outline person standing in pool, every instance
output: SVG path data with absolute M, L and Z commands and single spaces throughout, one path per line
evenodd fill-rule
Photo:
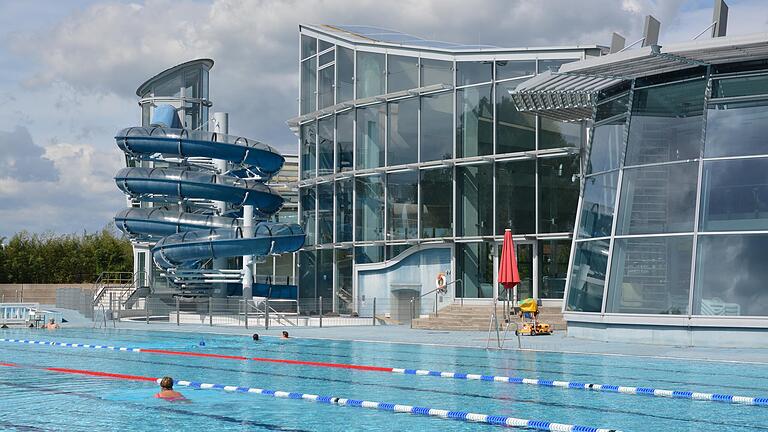
M 187 401 L 187 399 L 180 393 L 172 389 L 174 382 L 172 378 L 168 376 L 166 376 L 161 379 L 160 383 L 161 391 L 155 394 L 155 398 L 163 399 L 169 401 Z
M 45 329 L 52 330 L 59 329 L 60 327 L 55 321 L 52 317 L 47 325 L 46 323 Z

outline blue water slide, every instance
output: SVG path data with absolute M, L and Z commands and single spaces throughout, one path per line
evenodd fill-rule
M 192 131 L 185 129 L 178 129 L 154 127 L 131 127 L 119 131 L 115 138 L 119 147 L 128 155 L 145 156 L 159 153 L 166 156 L 179 157 L 204 157 L 223 160 L 251 167 L 261 175 L 267 177 L 271 177 L 281 169 L 284 163 L 284 158 L 279 152 L 264 143 L 237 136 L 201 131 Z
M 156 201 L 176 202 L 180 199 L 203 199 L 224 201 L 240 205 L 252 205 L 260 212 L 268 215 L 273 214 L 279 210 L 283 203 L 283 199 L 279 194 L 273 193 L 269 187 L 258 181 L 213 174 L 197 171 L 167 168 L 122 168 L 115 177 L 115 182 L 122 191 L 130 196 L 138 198 L 146 198 Z
M 265 256 L 271 254 L 277 254 L 296 251 L 303 246 L 305 237 L 303 230 L 297 224 L 286 224 L 265 222 L 255 224 L 253 237 L 243 237 L 243 232 L 241 228 L 221 228 L 189 231 L 168 236 L 162 239 L 153 247 L 152 252 L 155 263 L 162 269 L 166 269 L 177 267 L 192 267 L 199 261 L 216 258 L 249 255 Z
M 142 238 L 163 237 L 185 231 L 216 228 L 239 228 L 242 224 L 238 219 L 220 216 L 190 213 L 185 213 L 157 208 L 128 208 L 119 212 L 114 218 L 116 225 L 124 232 L 132 236 Z

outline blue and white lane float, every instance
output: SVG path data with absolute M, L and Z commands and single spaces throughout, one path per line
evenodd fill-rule
M 762 406 L 768 406 L 768 397 L 755 397 L 713 393 L 658 389 L 647 387 L 624 386 L 553 380 L 463 373 L 397 368 L 340 364 L 336 363 L 305 362 L 293 360 L 248 358 L 240 356 L 227 356 L 223 355 L 195 353 L 195 356 L 240 360 L 269 361 L 279 363 L 299 364 L 313 366 L 346 367 L 359 370 L 372 370 L 397 374 L 427 376 L 457 379 L 531 385 L 569 389 L 577 389 L 591 391 L 672 398 Z M 78 348 L 105 349 L 113 351 L 173 355 L 173 351 L 167 351 L 125 347 L 44 341 L 11 339 L 0 338 L 0 342 L 7 342 Z M 179 352 L 176 355 L 188 355 L 191 353 Z
M 531 420 L 498 415 L 490 415 L 458 411 L 453 411 L 416 406 L 370 401 L 329 396 L 272 390 L 249 387 L 244 387 L 179 380 L 174 385 L 199 389 L 210 389 L 262 395 L 277 398 L 304 400 L 327 404 L 352 407 L 358 407 L 392 412 L 403 413 L 447 419 L 476 422 L 509 427 L 521 427 L 535 430 L 565 432 L 621 432 L 615 429 L 557 423 L 540 420 Z M 157 379 L 158 385 L 161 379 Z

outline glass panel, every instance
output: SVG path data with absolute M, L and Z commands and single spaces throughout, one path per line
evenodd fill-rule
M 184 75 L 185 85 L 185 97 L 200 98 L 200 71 L 199 69 L 187 70 Z
M 280 255 L 274 257 L 275 265 L 275 276 L 273 281 L 278 284 L 286 283 L 287 284 L 294 284 L 293 278 L 294 264 L 294 254 L 289 253 Z
M 499 154 L 526 151 L 535 149 L 536 142 L 535 131 L 535 116 L 518 112 L 509 93 L 512 89 L 525 80 L 516 80 L 497 84 L 496 89 L 496 113 L 497 117 L 496 140 L 496 153 Z
M 314 315 L 318 313 L 325 313 L 332 310 L 333 286 L 333 269 L 334 249 L 324 249 L 316 251 L 317 261 L 317 270 L 316 281 L 317 287 L 316 294 L 316 298 L 323 297 L 323 307 L 321 312 L 319 309 L 319 301 L 316 307 L 310 310 L 310 314 Z
M 356 264 L 362 264 L 380 262 L 384 261 L 384 246 L 365 246 L 363 247 L 355 247 L 355 254 Z
M 679 237 L 663 237 L 615 239 L 606 311 L 613 313 L 661 314 L 679 315 L 688 314 L 688 302 L 690 287 L 692 237 L 687 236 Z
M 456 85 L 461 86 L 487 82 L 491 81 L 492 79 L 493 62 L 487 61 L 475 61 L 471 62 L 467 61 L 465 62 L 456 62 Z
M 417 57 L 413 57 L 390 55 L 388 58 L 388 83 L 387 92 L 391 93 L 398 91 L 416 88 L 420 86 L 418 85 L 419 75 L 419 66 Z
M 390 245 L 386 246 L 386 259 L 389 260 L 393 259 L 410 248 L 410 245 L 406 244 L 402 244 L 400 245 Z
M 154 96 L 159 97 L 163 96 L 168 97 L 180 97 L 180 90 L 183 85 L 182 81 L 182 77 L 179 73 L 179 75 L 170 76 L 154 84 L 153 89 Z
M 421 161 L 429 161 L 447 159 L 452 158 L 453 148 L 453 93 L 449 92 L 430 96 L 421 97 Z
M 581 146 L 581 141 L 582 127 L 581 123 L 566 122 L 562 122 L 540 117 L 539 142 L 539 149 L 545 149 L 567 147 L 575 147 L 577 148 Z
M 357 99 L 362 98 L 385 94 L 385 82 L 384 78 L 385 66 L 385 54 L 357 51 L 357 72 L 356 76 L 357 84 Z
M 539 281 L 539 298 L 550 299 L 563 299 L 567 274 L 569 257 L 571 246 L 571 240 L 539 240 L 538 245 Z
M 663 233 L 693 231 L 698 169 L 698 162 L 680 164 L 653 166 L 624 170 L 617 225 L 617 234 L 625 234 Z
M 299 297 L 302 311 L 314 305 L 314 300 L 316 297 L 316 289 L 315 285 L 316 275 L 316 260 L 315 251 L 307 251 L 303 250 L 299 252 Z
M 334 117 L 332 116 L 318 120 L 318 176 L 328 175 L 333 173 L 334 159 Z
M 768 257 L 768 235 L 761 234 L 737 235 L 699 236 L 697 246 L 697 258 L 694 299 L 694 314 L 701 315 L 730 316 L 768 316 L 768 291 L 765 286 Z
M 602 237 L 610 236 L 615 208 L 616 191 L 618 180 L 618 172 L 617 171 L 585 178 L 584 186 L 578 236 L 579 238 Z
M 316 110 L 316 75 L 317 71 L 316 64 L 317 58 L 316 57 L 306 60 L 301 63 L 301 93 L 300 102 L 301 114 L 305 114 Z
M 768 94 L 768 75 L 758 75 L 760 76 L 743 77 L 713 80 L 712 98 L 734 97 L 755 95 L 762 94 Z
M 384 186 L 381 174 L 367 177 L 359 177 L 355 179 L 356 187 L 356 241 L 362 241 L 383 240 L 384 222 Z
M 422 229 L 421 238 L 449 237 L 453 235 L 452 230 L 452 168 L 437 168 L 439 169 L 422 170 L 420 173 L 421 195 L 421 216 Z
M 302 170 L 301 175 L 301 179 L 314 178 L 316 175 L 315 166 L 316 168 L 316 125 L 315 122 L 301 125 L 301 164 Z
M 301 35 L 301 58 L 304 59 L 308 57 L 317 53 L 316 39 L 312 37 L 304 35 Z
M 418 98 L 410 98 L 388 104 L 389 115 L 388 116 L 388 123 L 387 166 L 393 166 L 418 162 L 418 116 L 419 102 Z
M 422 58 L 421 61 L 421 82 L 420 86 L 425 86 L 437 84 L 444 84 L 453 85 L 453 65 L 451 61 L 446 61 Z
M 378 104 L 357 109 L 357 131 L 356 154 L 356 165 L 358 169 L 376 168 L 384 165 L 384 145 L 386 113 L 386 104 Z
M 578 61 L 578 59 L 558 59 L 556 60 L 538 60 L 538 73 L 542 73 L 550 70 L 555 72 L 559 70 L 560 66 L 567 63 Z
M 336 99 L 338 103 L 351 100 L 354 98 L 354 50 L 338 46 L 337 47 L 337 62 L 336 60 L 337 74 Z
M 333 43 L 320 39 L 318 39 L 319 49 L 318 47 L 318 52 L 322 52 L 332 47 L 333 47 Z
M 457 236 L 478 236 L 493 235 L 493 202 L 492 198 L 493 188 L 493 165 L 489 164 L 457 167 L 457 200 L 459 225 L 457 231 Z
M 336 249 L 336 266 L 337 270 L 336 277 L 336 281 L 337 291 L 340 295 L 338 301 L 339 304 L 338 313 L 350 313 L 350 305 L 346 304 L 343 298 L 352 298 L 353 286 L 353 264 L 352 266 L 353 249 L 348 248 L 346 249 Z
M 603 293 L 606 275 L 607 260 L 609 251 L 609 240 L 597 240 L 596 241 L 578 242 L 574 244 L 576 248 L 567 297 L 566 310 L 570 311 L 591 312 L 601 312 Z
M 700 152 L 702 127 L 703 102 L 706 80 L 701 79 L 635 90 L 630 123 L 626 165 L 634 165 L 697 158 Z
M 418 237 L 418 171 L 411 171 L 409 172 L 392 173 L 387 175 L 387 203 L 388 217 L 387 240 L 412 239 Z
M 473 298 L 493 298 L 493 261 L 492 248 L 497 246 L 493 243 L 484 242 L 486 243 L 460 243 L 456 245 L 458 257 L 457 262 L 457 271 L 463 283 L 456 287 L 456 297 Z
M 334 104 L 334 66 L 329 66 L 319 71 L 318 105 L 319 110 Z
M 620 159 L 624 148 L 624 128 L 626 120 L 624 117 L 607 123 L 596 126 L 593 130 L 592 142 L 590 148 L 590 154 L 586 169 L 587 174 L 606 171 L 618 168 L 620 163 Z
M 492 88 L 491 84 L 477 87 L 471 87 L 458 90 L 456 94 L 457 100 L 457 145 L 458 157 L 466 157 L 493 154 L 493 119 Z
M 508 227 L 515 234 L 524 234 L 535 233 L 535 220 L 536 216 L 535 209 L 536 198 L 535 179 L 535 173 L 536 161 L 521 161 L 499 162 L 496 165 L 496 234 L 503 234 Z
M 353 170 L 353 149 L 354 119 L 355 110 L 350 110 L 336 116 L 336 149 L 338 157 L 336 171 L 341 172 Z
M 768 101 L 752 101 L 754 102 L 732 103 L 710 105 L 707 112 L 705 153 L 705 157 L 735 156 L 746 155 L 768 154 L 768 112 Z
M 510 60 L 496 61 L 496 80 L 501 80 L 511 78 L 515 78 L 533 75 L 536 73 L 536 61 L 534 60 L 512 61 Z
M 336 242 L 345 242 L 352 241 L 352 230 L 353 226 L 352 219 L 352 202 L 353 198 L 352 181 L 354 181 L 351 178 L 342 180 L 336 182 Z
M 316 192 L 315 187 L 304 187 L 300 189 L 300 196 L 302 209 L 301 224 L 306 235 L 305 242 L 305 246 L 309 246 L 315 244 L 315 234 L 316 218 L 315 214 L 316 202 Z
M 333 217 L 334 204 L 333 203 L 334 195 L 333 182 L 328 182 L 317 185 L 318 201 L 318 235 L 317 244 L 324 244 L 333 243 L 334 222 Z
M 530 243 L 516 243 L 515 250 L 520 279 L 520 283 L 517 287 L 517 297 L 518 301 L 534 297 L 532 280 L 533 264 L 533 245 Z M 506 297 L 506 293 L 503 287 L 499 283 L 499 295 Z M 497 256 L 501 257 L 501 245 L 497 245 Z M 509 294 L 511 299 L 514 295 L 514 290 Z
M 333 50 L 325 53 L 319 56 L 318 64 L 319 68 L 335 60 L 335 53 Z
M 601 103 L 597 105 L 596 109 L 595 122 L 597 122 L 621 114 L 626 114 L 628 110 L 628 105 L 629 93 L 625 93 L 624 95 Z
M 575 175 L 579 173 L 579 156 L 569 156 L 567 157 L 538 159 L 539 167 L 539 232 L 545 233 L 562 232 L 569 232 L 573 231 L 576 209 L 578 204 L 579 182 Z
M 747 230 L 763 230 L 768 229 L 768 159 L 748 159 L 713 161 L 705 161 L 702 184 L 701 229 L 708 231 Z

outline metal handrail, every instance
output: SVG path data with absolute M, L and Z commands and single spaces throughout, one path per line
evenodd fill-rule
M 99 303 L 106 292 L 108 285 L 123 285 L 127 282 L 132 282 L 133 273 L 129 272 L 101 272 L 94 284 L 94 297 L 92 303 L 93 307 Z M 126 279 L 125 275 L 129 275 Z

